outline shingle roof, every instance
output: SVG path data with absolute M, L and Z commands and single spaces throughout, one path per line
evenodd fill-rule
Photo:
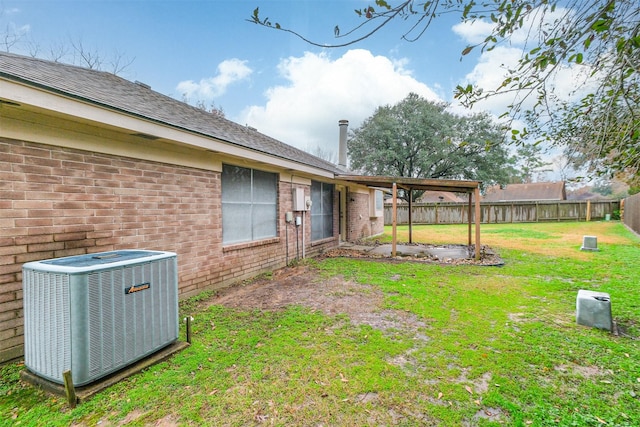
M 199 109 L 152 90 L 147 86 L 126 80 L 111 73 L 83 68 L 76 66 L 8 53 L 0 52 L 0 77 L 20 82 L 143 118 L 224 141 L 245 148 L 335 173 L 340 173 L 339 169 L 333 164 L 261 133 L 255 130 Z
M 488 188 L 483 198 L 483 201 L 532 201 L 555 200 L 566 200 L 565 184 L 563 180 L 558 182 L 546 182 L 519 184 L 509 184 L 503 188 L 497 185 Z
M 420 203 L 438 203 L 442 202 L 457 203 L 464 203 L 467 201 L 460 197 L 459 197 L 454 193 L 446 191 L 425 191 L 422 196 L 418 199 Z

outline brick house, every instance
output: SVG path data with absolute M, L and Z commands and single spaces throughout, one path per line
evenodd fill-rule
M 13 54 L 0 53 L 0 362 L 23 355 L 22 265 L 29 261 L 122 249 L 145 249 L 177 252 L 180 298 L 185 298 L 206 289 L 220 288 L 269 270 L 282 267 L 295 258 L 315 255 L 340 243 L 383 232 L 382 194 L 360 183 L 341 179 L 346 170 L 251 129 L 158 93 L 142 83 L 128 81 L 112 74 Z M 340 121 L 340 136 L 346 135 L 346 122 Z

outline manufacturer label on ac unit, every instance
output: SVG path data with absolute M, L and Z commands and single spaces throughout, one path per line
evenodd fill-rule
M 131 294 L 149 289 L 150 289 L 150 283 L 148 282 L 144 282 L 146 283 L 135 284 L 125 288 L 124 290 L 125 294 Z

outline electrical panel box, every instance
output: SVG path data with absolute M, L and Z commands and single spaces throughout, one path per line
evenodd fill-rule
M 32 372 L 53 382 L 63 384 L 63 371 L 70 370 L 74 386 L 87 384 L 137 361 L 176 341 L 178 337 L 178 287 L 176 254 L 171 252 L 139 250 L 121 250 L 24 263 L 23 276 L 25 331 L 25 365 Z
M 304 211 L 308 209 L 306 204 L 305 202 L 305 198 L 304 189 L 302 188 L 294 188 L 293 193 L 293 211 Z

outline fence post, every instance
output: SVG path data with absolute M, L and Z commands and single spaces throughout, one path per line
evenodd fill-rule
M 412 243 L 412 231 L 413 219 L 412 214 L 413 210 L 412 199 L 412 190 L 408 190 L 409 195 L 408 206 L 408 223 L 409 239 L 409 243 Z
M 577 219 L 579 223 L 580 221 L 581 210 L 582 204 L 579 200 L 578 203 L 577 214 L 578 218 Z

